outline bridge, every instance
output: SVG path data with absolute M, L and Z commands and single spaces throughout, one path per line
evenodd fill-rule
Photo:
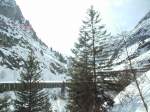
M 41 81 L 38 83 L 34 83 L 33 82 L 32 87 L 35 87 L 39 89 L 50 88 L 62 88 L 60 89 L 65 90 L 66 87 L 71 84 L 71 82 L 55 81 L 45 81 L 41 82 Z M 104 78 L 107 77 L 111 76 L 110 75 L 110 74 L 113 75 L 119 75 L 126 74 L 128 71 L 128 73 L 132 73 L 132 71 L 137 72 L 135 73 L 139 73 L 141 74 L 147 71 L 148 69 L 149 71 L 149 67 L 147 68 L 137 69 L 129 70 L 131 69 L 127 70 L 113 71 L 109 70 L 103 71 L 98 72 L 97 79 L 100 76 Z M 16 91 L 21 90 L 25 89 L 24 90 L 29 88 L 29 84 L 26 84 L 26 89 L 24 85 L 18 82 L 14 83 L 16 82 L 0 82 L 0 92 L 7 91 Z M 109 84 L 110 82 L 112 86 L 117 86 L 116 84 L 112 84 L 114 83 L 109 80 Z M 98 82 L 96 83 L 100 83 L 102 82 Z M 80 81 L 79 83 L 81 83 Z M 84 83 L 83 81 L 82 83 Z
M 24 90 L 29 88 L 29 84 L 23 85 L 22 83 L 16 82 L 18 83 L 10 82 L 1 82 L 0 85 L 0 92 L 7 91 L 16 91 L 23 90 L 24 88 Z M 68 83 L 66 82 L 52 82 L 48 81 L 50 82 L 44 82 L 34 83 L 33 82 L 32 87 L 40 89 L 47 88 L 59 88 L 63 89 L 69 85 L 69 81 Z

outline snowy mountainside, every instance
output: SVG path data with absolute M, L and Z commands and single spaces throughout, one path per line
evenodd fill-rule
M 132 31 L 126 34 L 122 34 L 114 38 L 118 41 L 113 42 L 117 45 L 115 47 L 117 48 L 116 52 L 117 52 L 113 62 L 113 66 L 112 69 L 115 70 L 122 70 L 126 68 L 129 68 L 128 64 L 127 55 L 128 52 L 128 55 L 131 60 L 132 64 L 134 68 L 145 67 L 150 61 L 150 28 L 150 12 L 148 13 L 147 13 L 145 17 L 142 19 L 141 20 Z M 127 47 L 127 52 L 126 50 Z
M 57 60 L 52 52 L 40 41 L 39 40 L 30 25 L 26 28 L 26 24 L 25 23 L 21 24 L 18 22 L 16 22 L 2 15 L 0 15 L 0 25 L 1 23 L 0 30 L 0 34 L 1 38 L 0 45 L 0 51 L 1 59 L 0 57 L 1 63 L 0 61 L 1 67 L 0 73 L 3 74 L 4 77 L 0 79 L 2 81 L 17 81 L 17 80 L 19 77 L 19 72 L 20 72 L 22 67 L 24 67 L 24 62 L 26 61 L 29 51 L 32 50 L 40 63 L 40 67 L 42 71 L 41 75 L 42 75 L 43 80 L 64 80 L 65 76 L 64 71 L 65 73 L 65 64 Z M 17 75 L 13 76 L 15 78 L 9 78 L 12 77 L 10 73 L 13 73 Z M 8 71 L 14 71 L 12 72 L 6 72 Z
M 15 7 L 16 5 L 16 4 L 15 0 L 0 0 L 1 5 L 0 3 L 1 6 L 10 7 Z
M 57 52 L 49 48 L 37 37 L 36 33 L 29 22 L 23 16 L 19 8 L 16 4 L 15 0 L 0 0 L 0 82 L 16 82 L 20 78 L 20 74 L 22 70 L 25 66 L 25 63 L 27 59 L 29 53 L 31 50 L 36 57 L 40 64 L 41 73 L 42 79 L 40 80 L 45 81 L 64 81 L 69 77 L 66 77 L 66 64 L 62 56 Z M 53 108 L 53 110 L 55 110 L 58 112 L 63 112 L 65 108 L 64 107 L 66 103 L 65 99 L 61 99 L 60 95 L 61 91 L 60 88 L 55 88 L 53 89 L 48 89 L 49 93 L 49 95 Z M 14 100 L 15 96 L 13 92 L 9 92 Z M 61 104 L 61 106 L 59 109 L 59 104 Z M 7 94 L 8 92 L 4 93 L 2 94 Z
M 14 20 L 19 20 L 20 22 L 23 18 L 24 19 L 21 11 L 19 7 L 19 5 L 18 7 L 15 1 L 16 0 L 0 0 L 0 14 L 10 18 Z
M 128 57 L 129 56 L 130 59 L 132 64 L 132 67 L 137 69 L 146 68 L 148 69 L 146 71 L 139 74 L 138 75 L 138 83 L 139 83 L 142 94 L 147 105 L 149 110 L 150 110 L 150 66 L 149 67 L 150 63 L 150 12 L 148 12 L 145 17 L 143 17 L 133 30 L 127 35 L 129 36 L 124 36 L 125 38 L 125 42 L 122 41 L 120 46 L 122 46 L 122 48 L 119 48 L 118 54 L 113 62 L 112 70 L 121 70 L 130 69 Z M 130 84 L 122 91 L 116 96 L 114 100 L 115 102 L 114 107 L 109 111 L 112 112 L 146 112 L 145 108 L 144 107 L 136 85 L 135 82 L 133 82 Z M 119 38 L 119 40 L 121 40 L 120 38 L 122 38 L 124 40 L 121 36 Z M 128 52 L 128 56 L 127 55 Z

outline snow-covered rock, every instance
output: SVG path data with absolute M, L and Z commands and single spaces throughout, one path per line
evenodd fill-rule
M 1 2 L 0 6 L 11 7 L 15 7 L 16 4 L 15 0 L 0 0 L 0 4 Z
M 15 1 L 16 0 L 0 0 L 0 15 L 3 15 L 7 17 L 16 21 L 16 20 L 21 22 L 22 20 L 23 19 L 24 19 L 21 11 L 19 7 L 19 5 L 18 7 Z

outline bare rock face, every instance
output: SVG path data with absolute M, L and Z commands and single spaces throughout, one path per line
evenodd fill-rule
M 24 18 L 18 5 L 17 6 L 15 0 L 0 0 L 0 15 L 3 15 L 11 19 L 14 19 L 19 21 L 20 23 Z
M 0 0 L 1 5 L 0 3 L 0 5 L 3 6 L 7 6 L 12 7 L 16 5 L 16 4 L 15 0 Z

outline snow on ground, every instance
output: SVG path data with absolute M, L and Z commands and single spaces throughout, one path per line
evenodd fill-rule
M 146 112 L 144 107 L 140 96 L 135 83 L 133 81 L 133 83 L 126 87 L 124 91 L 123 91 L 118 95 L 116 96 L 115 101 L 114 107 L 112 108 L 111 112 Z M 140 77 L 138 79 L 139 85 L 140 83 L 140 88 L 144 97 L 145 102 L 146 102 L 149 109 L 150 111 L 150 69 L 149 71 L 145 73 Z
M 64 96 L 61 95 L 61 89 L 59 88 L 55 88 L 53 89 L 45 89 L 45 91 L 48 91 L 49 96 L 51 105 L 52 107 L 53 112 L 66 112 L 65 105 L 66 107 L 67 102 L 66 95 Z M 3 98 L 5 96 L 10 96 L 11 99 L 9 100 L 14 101 L 16 98 L 15 92 L 11 91 L 9 92 L 5 92 L 0 94 L 0 98 Z M 12 102 L 10 105 L 11 112 L 12 111 L 14 111 L 14 107 Z
M 16 71 L 15 71 L 3 66 L 4 67 L 0 66 L 0 80 L 1 84 L 3 82 L 16 82 L 17 80 L 18 77 L 19 79 L 19 73 Z
M 127 57 L 127 53 L 125 48 L 121 53 L 119 57 L 113 61 L 114 65 L 116 63 L 118 63 L 126 59 Z M 130 46 L 127 48 L 128 54 L 129 56 L 134 54 L 136 51 L 139 45 L 137 42 L 136 44 L 134 44 Z
M 148 62 L 146 61 L 150 59 L 149 55 L 150 57 L 150 51 L 146 51 L 148 52 L 143 53 L 137 57 L 131 60 L 132 66 L 134 68 L 139 68 L 139 65 L 141 69 L 142 67 Z M 129 65 L 129 60 L 125 60 L 127 61 L 124 63 L 122 63 L 118 65 L 114 65 L 112 68 L 112 70 L 116 71 L 119 70 L 129 69 L 130 68 Z
M 150 57 L 150 50 L 142 54 L 138 57 L 133 59 L 133 62 L 136 63 L 136 62 L 146 60 L 150 59 L 149 55 Z
M 66 107 L 67 102 L 59 97 L 55 100 L 51 100 L 53 111 L 56 112 L 54 111 L 61 112 L 66 112 L 65 105 Z
M 150 22 L 150 18 L 147 19 L 143 21 L 141 22 L 143 23 L 138 24 L 135 29 L 132 30 L 132 34 L 136 34 L 134 33 L 138 32 L 139 29 L 143 28 L 148 29 L 150 28 L 149 24 Z M 149 33 L 150 30 L 149 30 L 148 30 L 147 34 L 150 34 L 150 31 Z M 143 35 L 142 32 L 139 36 Z M 144 34 L 145 36 L 145 32 L 143 32 Z

